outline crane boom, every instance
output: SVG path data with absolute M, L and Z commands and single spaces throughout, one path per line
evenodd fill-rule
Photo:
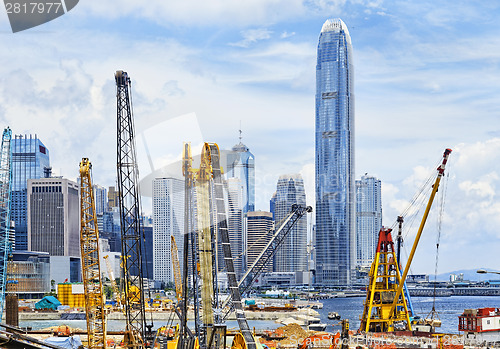
M 105 261 L 109 278 L 116 300 L 117 303 L 120 308 L 122 307 L 122 303 L 121 296 L 119 289 L 116 283 L 116 281 L 114 277 L 113 269 L 109 260 L 109 255 L 102 256 Z
M 180 265 L 178 255 L 178 251 L 176 241 L 174 236 L 172 234 L 171 239 L 171 253 L 173 268 L 174 280 L 175 284 L 176 296 L 178 303 L 181 301 L 182 297 L 182 280 L 181 276 Z
M 81 181 L 80 196 L 81 230 L 80 228 L 80 241 L 82 268 L 82 275 L 85 293 L 85 304 L 87 324 L 88 343 L 90 349 L 106 347 L 106 323 L 100 266 L 99 251 L 99 237 L 93 190 L 92 185 L 91 170 L 92 166 L 88 158 L 83 158 L 80 164 L 80 177 Z
M 7 284 L 8 257 L 10 248 L 10 220 L 11 198 L 12 168 L 11 170 L 11 153 L 10 149 L 12 134 L 11 128 L 7 127 L 3 132 L 0 153 L 0 317 L 3 313 L 5 302 L 5 296 Z
M 438 173 L 434 184 L 433 185 L 431 194 L 427 205 L 420 225 L 408 259 L 403 274 L 401 278 L 401 282 L 398 287 L 390 310 L 389 314 L 393 314 L 405 283 L 406 278 L 417 247 L 422 233 L 433 202 L 435 196 L 438 190 L 440 182 L 445 170 L 445 168 L 448 158 L 452 151 L 451 149 L 446 149 L 444 152 L 442 161 L 440 165 L 437 169 Z
M 134 123 L 131 104 L 131 81 L 127 73 L 123 71 L 117 71 L 115 75 L 117 102 L 117 171 L 119 204 L 124 278 L 126 326 L 126 341 L 130 347 L 140 347 L 147 337 L 146 328 L 151 328 L 153 324 L 146 324 L 142 261 L 141 257 L 142 251 L 143 229 L 141 219 L 141 210 L 138 177 L 139 178 L 136 155 Z

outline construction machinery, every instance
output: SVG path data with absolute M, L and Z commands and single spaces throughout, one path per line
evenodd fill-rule
M 407 262 L 404 271 L 401 276 L 399 267 L 390 228 L 389 230 L 382 229 L 379 234 L 379 241 L 377 246 L 376 255 L 371 267 L 369 285 L 367 289 L 367 297 L 364 306 L 364 311 L 361 320 L 360 331 L 373 332 L 392 332 L 398 329 L 411 330 L 411 325 L 408 308 L 404 293 L 402 291 L 404 287 L 406 278 L 431 208 L 433 202 L 446 166 L 451 149 L 445 149 L 441 163 L 437 169 L 437 176 L 432 187 L 431 193 Z M 402 219 L 398 219 L 398 223 L 402 223 Z
M 121 293 L 116 283 L 115 277 L 114 276 L 113 269 L 109 260 L 109 255 L 102 256 L 106 264 L 107 270 L 111 285 L 115 298 L 118 307 L 122 309 L 122 300 Z
M 131 80 L 125 71 L 116 71 L 115 75 L 117 102 L 117 173 L 121 234 L 121 242 L 123 262 L 123 269 L 124 305 L 126 317 L 126 332 L 124 341 L 126 346 L 130 348 L 139 348 L 148 345 L 147 339 L 152 337 L 151 330 L 153 326 L 152 318 L 147 322 L 145 311 L 145 289 L 143 281 L 143 270 L 141 257 L 143 250 L 144 232 L 141 219 L 141 209 L 138 177 L 139 179 L 135 140 L 135 134 L 134 121 L 132 113 L 131 86 Z
M 369 286 L 367 293 L 360 329 L 367 332 L 386 332 L 390 330 L 396 322 L 401 323 L 405 321 L 409 330 L 411 330 L 411 325 L 407 303 L 404 292 L 398 301 L 396 314 L 391 317 L 389 313 L 398 286 L 401 282 L 401 276 L 391 233 L 392 229 L 388 229 L 382 228 L 379 233 L 378 242 L 375 257 L 370 270 L 369 277 Z
M 0 151 L 0 317 L 3 312 L 5 305 L 5 301 L 7 282 L 8 259 L 10 248 L 10 235 L 11 195 L 12 172 L 11 165 L 11 153 L 10 149 L 12 134 L 12 130 L 8 127 L 3 130 L 2 141 Z
M 93 192 L 91 171 L 92 165 L 88 158 L 83 158 L 80 164 L 80 211 L 81 219 L 80 240 L 82 273 L 82 277 L 84 286 L 88 341 L 88 345 L 90 349 L 99 348 L 105 348 L 106 344 L 106 318 L 104 305 L 103 288 L 101 277 L 100 263 L 99 236 L 95 206 L 95 201 Z
M 176 241 L 174 236 L 172 234 L 171 239 L 171 255 L 173 268 L 174 280 L 175 283 L 176 297 L 179 304 L 182 298 L 182 282 L 180 266 L 178 255 L 178 251 Z

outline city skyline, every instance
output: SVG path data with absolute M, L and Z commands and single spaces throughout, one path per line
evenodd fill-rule
M 23 33 L 12 34 L 5 14 L 0 16 L 1 40 L 5 50 L 0 67 L 0 121 L 16 134 L 36 133 L 52 153 L 51 163 L 54 174 L 76 179 L 80 159 L 85 155 L 93 161 L 95 182 L 106 186 L 115 184 L 115 89 L 113 75 L 117 69 L 127 69 L 132 79 L 141 178 L 151 172 L 143 142 L 146 138 L 154 167 L 158 168 L 179 160 L 183 141 L 192 141 L 193 149 L 204 140 L 217 142 L 224 149 L 229 149 L 237 141 L 240 119 L 244 142 L 256 157 L 256 209 L 266 209 L 279 174 L 301 172 L 309 199 L 313 199 L 314 153 L 314 73 L 318 28 L 328 18 L 342 18 L 349 28 L 353 40 L 356 72 L 356 178 L 367 171 L 382 180 L 384 225 L 391 226 L 434 167 L 446 147 L 454 149 L 449 162 L 450 176 L 441 235 L 439 271 L 485 267 L 500 270 L 490 257 L 500 246 L 498 239 L 500 168 L 500 128 L 498 124 L 498 104 L 500 46 L 498 36 L 500 7 L 489 3 L 452 4 L 427 1 L 391 2 L 250 1 L 243 4 L 222 4 L 218 2 L 188 4 L 153 1 L 147 5 L 125 0 L 118 12 L 111 4 L 94 2 L 82 3 L 65 16 Z M 422 237 L 412 269 L 417 273 L 434 270 L 436 219 L 434 212 Z M 473 262 L 455 259 L 458 254 L 480 256 Z

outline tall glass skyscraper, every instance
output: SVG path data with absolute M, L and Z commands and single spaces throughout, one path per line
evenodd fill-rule
M 232 151 L 227 154 L 227 178 L 238 178 L 240 179 L 243 191 L 242 202 L 242 206 L 243 214 L 255 210 L 255 160 L 254 155 L 250 152 L 248 147 L 241 142 L 241 136 L 240 139 L 240 143 L 233 146 Z
M 356 222 L 357 235 L 356 239 L 357 245 L 357 265 L 369 267 L 372 263 L 375 255 L 375 251 L 378 240 L 378 234 L 382 226 L 382 214 L 381 191 L 381 181 L 374 177 L 366 174 L 356 181 Z
M 290 272 L 307 271 L 307 218 L 304 214 L 296 223 L 288 234 L 280 247 L 276 252 L 274 258 L 274 271 L 279 272 Z M 281 175 L 278 180 L 273 213 L 276 224 L 276 229 L 279 229 L 283 221 L 291 211 L 293 204 L 297 204 L 302 206 L 306 206 L 306 198 L 304 186 L 304 182 L 300 174 L 294 174 L 290 175 Z
M 37 137 L 36 135 L 15 135 L 15 139 L 12 140 L 11 148 L 12 158 L 12 203 L 11 214 L 12 219 L 15 223 L 15 250 L 28 250 L 27 206 L 27 179 L 36 179 L 50 177 L 51 166 L 50 166 L 49 151 Z
M 352 50 L 351 39 L 345 23 L 339 19 L 325 21 L 320 34 L 317 55 L 316 78 L 315 118 L 316 128 L 315 136 L 316 146 L 315 176 L 316 180 L 316 283 L 324 285 L 349 285 L 353 279 L 356 254 L 354 160 L 354 100 Z

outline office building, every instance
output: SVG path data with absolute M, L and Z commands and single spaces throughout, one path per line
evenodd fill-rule
M 355 212 L 354 153 L 354 104 L 352 47 L 349 32 L 344 22 L 339 19 L 325 21 L 320 34 L 317 53 L 315 106 L 316 110 L 315 122 L 316 158 L 315 162 L 316 208 L 316 283 L 323 285 L 350 285 L 355 274 L 356 243 Z
M 76 183 L 64 178 L 44 178 L 40 179 L 28 179 L 28 247 L 29 251 L 47 252 L 52 256 L 63 256 L 80 257 L 80 208 L 79 189 Z
M 305 214 L 295 224 L 286 237 L 281 245 L 276 252 L 274 259 L 274 272 L 296 272 L 308 270 L 307 255 L 307 218 Z M 306 206 L 306 198 L 303 179 L 300 174 L 293 174 L 289 175 L 284 175 L 280 176 L 277 184 L 276 196 L 274 202 L 274 216 L 276 229 L 280 228 L 286 218 L 292 210 L 292 205 L 297 204 L 301 206 Z
M 183 265 L 184 212 L 184 181 L 176 178 L 157 178 L 153 180 L 153 279 L 165 283 L 174 282 L 173 269 L 171 255 L 171 235 L 175 238 L 177 247 L 181 270 Z
M 242 201 L 243 189 L 239 178 L 229 178 L 226 180 L 227 198 L 228 207 L 227 214 L 228 219 L 227 223 L 233 261 L 235 272 L 238 279 L 241 277 L 246 268 L 245 242 L 245 233 Z M 219 270 L 223 270 L 226 266 L 223 260 L 222 244 L 219 244 Z
M 246 248 L 247 268 L 251 267 L 265 247 L 268 244 L 272 237 L 274 223 L 272 217 L 272 213 L 264 211 L 255 211 L 253 212 L 248 212 L 246 217 L 247 221 L 247 244 Z M 272 264 L 272 259 L 266 265 L 263 272 L 272 272 L 273 267 Z
M 226 174 L 227 178 L 239 178 L 242 186 L 242 208 L 243 214 L 255 210 L 255 160 L 254 155 L 250 152 L 248 147 L 241 142 L 241 135 L 240 138 L 240 143 L 233 146 L 232 151 L 227 154 L 227 169 Z
M 356 226 L 357 232 L 356 236 L 357 250 L 357 265 L 362 266 L 369 266 L 372 264 L 378 239 L 378 234 L 382 226 L 382 214 L 381 191 L 381 181 L 374 177 L 366 174 L 356 181 Z
M 11 142 L 12 165 L 12 179 L 11 218 L 15 223 L 15 250 L 28 250 L 27 201 L 27 180 L 50 177 L 51 173 L 49 151 L 41 141 L 37 137 L 37 135 L 15 135 Z

